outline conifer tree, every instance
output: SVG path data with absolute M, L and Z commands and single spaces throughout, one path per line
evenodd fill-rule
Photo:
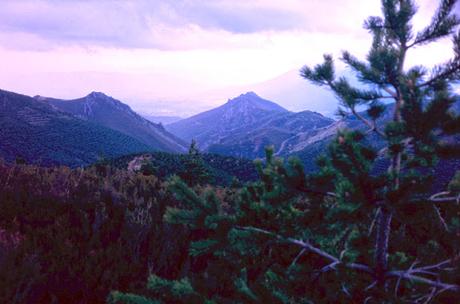
M 305 175 L 300 161 L 291 158 L 287 165 L 268 148 L 265 162 L 257 162 L 260 181 L 246 186 L 242 189 L 238 200 L 231 206 L 223 204 L 212 191 L 199 195 L 178 179 L 172 180 L 170 188 L 185 207 L 168 209 L 164 218 L 167 222 L 186 225 L 192 230 L 191 256 L 192 264 L 186 276 L 168 282 L 153 275 L 149 283 L 150 293 L 144 297 L 114 292 L 108 300 L 113 303 L 431 303 L 458 303 L 460 299 L 460 191 L 458 174 L 442 192 L 432 193 L 437 163 L 444 157 L 460 157 L 454 138 L 460 134 L 460 117 L 450 109 L 459 98 L 453 94 L 452 85 L 460 79 L 460 32 L 456 33 L 460 20 L 453 13 L 456 0 L 442 0 L 430 23 L 421 32 L 413 33 L 411 21 L 416 12 L 416 5 L 410 0 L 382 0 L 382 17 L 369 17 L 364 26 L 372 34 L 373 42 L 365 62 L 344 51 L 341 59 L 352 69 L 363 86 L 355 87 L 344 77 L 336 77 L 332 55 L 324 55 L 324 62 L 312 68 L 304 67 L 300 74 L 313 83 L 330 88 L 340 101 L 340 113 L 357 117 L 368 130 L 341 130 L 324 156 L 319 159 L 320 171 Z M 430 70 L 422 66 L 406 67 L 405 62 L 413 48 L 420 47 L 446 37 L 452 37 L 455 58 Z M 368 140 L 369 136 L 378 136 L 379 149 Z M 391 112 L 390 119 L 381 118 Z
M 188 153 L 184 162 L 184 170 L 178 174 L 189 186 L 193 186 L 199 184 L 205 184 L 211 182 L 211 176 L 209 171 L 206 167 L 201 154 L 198 148 L 195 140 L 192 140 Z

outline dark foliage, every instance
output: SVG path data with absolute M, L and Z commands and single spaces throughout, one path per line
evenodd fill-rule
M 186 263 L 189 234 L 185 228 L 164 224 L 162 218 L 166 206 L 178 206 L 167 190 L 166 186 L 155 177 L 132 173 L 100 165 L 88 169 L 46 168 L 32 166 L 0 164 L 0 303 L 104 303 L 109 290 L 141 290 L 149 272 L 172 279 L 177 277 Z
M 208 183 L 213 185 L 226 186 L 230 185 L 235 177 L 242 182 L 256 181 L 258 177 L 257 171 L 252 161 L 245 159 L 228 156 L 224 156 L 216 154 L 202 153 L 200 157 L 202 161 L 202 165 L 209 175 Z M 193 161 L 191 155 L 187 154 L 174 154 L 162 152 L 154 152 L 143 154 L 130 154 L 118 158 L 102 160 L 100 163 L 109 165 L 121 169 L 126 169 L 130 161 L 137 157 L 144 157 L 145 163 L 151 165 L 155 172 L 155 175 L 162 180 L 166 180 L 173 175 L 181 175 L 187 171 L 186 166 Z
M 299 160 L 293 158 L 287 163 L 275 157 L 272 149 L 267 149 L 266 164 L 256 163 L 261 181 L 244 186 L 230 206 L 211 190 L 199 194 L 177 178 L 169 186 L 184 207 L 168 207 L 164 217 L 167 222 L 187 226 L 195 236 L 190 244 L 189 254 L 200 262 L 197 268 L 178 279 L 171 280 L 151 275 L 146 286 L 148 292 L 141 296 L 130 293 L 112 292 L 109 303 L 386 303 L 458 303 L 460 299 L 460 199 L 458 174 L 438 193 L 432 193 L 436 165 L 442 157 L 459 157 L 455 139 L 460 131 L 457 126 L 460 117 L 452 109 L 458 98 L 454 93 L 452 84 L 460 80 L 460 37 L 453 34 L 459 29 L 460 21 L 453 11 L 456 1 L 442 0 L 429 25 L 416 35 L 413 31 L 411 21 L 416 12 L 416 4 L 410 0 L 382 0 L 382 17 L 369 17 L 364 26 L 372 34 L 373 42 L 365 62 L 345 52 L 341 58 L 355 73 L 358 79 L 365 87 L 355 87 L 344 77 L 337 77 L 332 56 L 325 54 L 323 63 L 302 69 L 301 75 L 312 83 L 330 88 L 340 102 L 340 114 L 354 117 L 365 129 L 339 130 L 323 157 L 319 159 L 317 172 L 306 175 Z M 411 48 L 429 43 L 452 35 L 454 47 L 454 59 L 436 67 L 429 73 L 422 67 L 405 68 L 405 62 Z M 383 122 L 379 120 L 385 113 L 382 100 L 392 100 L 391 117 Z M 386 170 L 375 172 L 376 164 L 383 158 Z M 370 139 L 370 135 L 380 137 L 380 146 Z M 364 108 L 365 115 L 357 111 Z

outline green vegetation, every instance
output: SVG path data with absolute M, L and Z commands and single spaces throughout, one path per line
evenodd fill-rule
M 186 250 L 190 233 L 184 228 L 163 223 L 162 217 L 166 206 L 180 206 L 168 191 L 165 184 L 153 176 L 147 176 L 99 165 L 86 169 L 46 168 L 24 165 L 8 166 L 0 163 L 0 251 L 0 303 L 104 303 L 109 291 L 115 289 L 136 291 L 147 278 L 147 269 L 165 278 L 177 278 L 187 260 Z
M 299 160 L 291 159 L 288 165 L 273 156 L 273 150 L 267 150 L 267 164 L 257 163 L 261 181 L 244 186 L 230 206 L 211 190 L 199 194 L 177 178 L 172 180 L 170 188 L 184 207 L 167 207 L 164 219 L 169 223 L 187 227 L 191 232 L 189 255 L 195 262 L 190 270 L 171 280 L 151 275 L 144 292 L 138 295 L 112 292 L 108 303 L 429 303 L 456 303 L 460 301 L 460 241 L 460 211 L 457 187 L 458 176 L 451 182 L 448 191 L 432 194 L 433 169 L 441 156 L 458 156 L 459 148 L 445 138 L 460 134 L 460 117 L 450 110 L 457 98 L 452 92 L 452 82 L 460 80 L 460 35 L 453 35 L 460 22 L 452 13 L 456 1 L 442 0 L 430 24 L 416 35 L 412 31 L 411 20 L 416 12 L 416 5 L 411 0 L 382 0 L 383 17 L 369 17 L 364 26 L 374 37 L 367 61 L 361 61 L 347 52 L 343 52 L 342 59 L 356 74 L 358 80 L 369 87 L 354 88 L 346 78 L 336 78 L 333 57 L 325 54 L 323 64 L 302 68 L 302 76 L 315 84 L 330 88 L 341 102 L 340 114 L 354 116 L 366 126 L 368 130 L 341 130 L 318 163 L 320 171 L 306 176 Z M 404 64 L 411 49 L 452 35 L 455 59 L 430 70 L 419 66 L 406 70 Z M 376 121 L 385 111 L 384 99 L 393 100 L 392 117 L 382 125 Z M 370 134 L 381 137 L 385 146 L 376 148 L 366 139 Z M 379 172 L 372 171 L 379 159 L 387 161 L 386 170 Z M 367 115 L 363 116 L 356 110 L 365 106 Z
M 130 161 L 137 157 L 144 157 L 143 166 L 155 173 L 153 174 L 162 180 L 166 180 L 173 175 L 178 175 L 187 179 L 187 175 L 195 164 L 207 175 L 205 182 L 213 185 L 226 186 L 231 185 L 235 177 L 242 182 L 254 181 L 258 179 L 258 175 L 255 167 L 252 161 L 245 159 L 206 153 L 200 153 L 195 156 L 189 153 L 185 154 L 174 154 L 163 152 L 151 152 L 153 153 L 135 154 L 130 154 L 118 158 L 101 160 L 101 163 L 121 169 L 126 169 Z
M 84 168 L 48 168 L 26 165 L 24 159 L 17 158 L 16 164 L 0 165 L 0 303 L 108 303 L 112 304 L 171 303 L 460 303 L 460 172 L 444 180 L 435 174 L 436 165 L 444 158 L 459 159 L 460 116 L 451 110 L 458 97 L 452 93 L 452 84 L 460 79 L 460 34 L 452 35 L 460 24 L 460 20 L 452 14 L 456 1 L 443 0 L 430 25 L 418 34 L 412 33 L 411 20 L 417 10 L 411 0 L 382 0 L 383 17 L 370 17 L 364 25 L 373 36 L 372 48 L 364 62 L 345 51 L 341 59 L 352 69 L 363 86 L 356 89 L 345 77 L 336 78 L 333 57 L 326 54 L 324 63 L 302 69 L 302 76 L 313 83 L 328 87 L 341 102 L 340 113 L 363 124 L 365 129 L 340 130 L 317 162 L 318 171 L 306 174 L 300 160 L 292 158 L 287 161 L 276 157 L 272 148 L 266 148 L 266 159 L 254 162 L 258 180 L 251 182 L 254 169 L 243 160 L 200 153 L 193 142 L 187 155 L 160 153 L 125 156 Z M 454 59 L 431 70 L 419 66 L 405 70 L 404 63 L 411 49 L 451 35 L 454 43 Z M 29 113 L 26 120 L 42 127 L 45 121 L 37 121 Z M 392 105 L 384 104 L 380 100 L 391 100 Z M 138 160 L 140 166 L 127 166 Z M 366 108 L 363 116 L 358 108 Z
M 198 184 L 211 183 L 212 179 L 210 171 L 206 167 L 200 152 L 197 147 L 196 141 L 192 140 L 188 153 L 186 160 L 185 158 L 184 166 L 183 170 L 178 174 L 180 178 L 190 186 Z

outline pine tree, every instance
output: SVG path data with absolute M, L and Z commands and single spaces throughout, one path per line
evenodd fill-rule
M 211 175 L 204 162 L 201 154 L 198 148 L 195 140 L 192 140 L 189 150 L 184 162 L 184 167 L 183 171 L 178 174 L 189 186 L 193 186 L 199 184 L 205 184 L 211 182 Z
M 459 179 L 458 174 L 444 191 L 433 194 L 431 190 L 437 164 L 442 157 L 459 157 L 459 148 L 451 138 L 460 134 L 460 117 L 449 109 L 459 99 L 452 93 L 452 84 L 460 79 L 460 33 L 454 34 L 460 22 L 453 12 L 456 1 L 442 0 L 429 25 L 418 34 L 413 33 L 411 21 L 416 12 L 416 5 L 411 0 L 382 0 L 382 17 L 369 17 L 364 26 L 373 35 L 373 42 L 365 62 L 344 51 L 341 59 L 352 69 L 363 86 L 355 87 L 344 77 L 336 78 L 332 56 L 324 55 L 325 62 L 312 68 L 304 67 L 300 74 L 313 83 L 330 88 L 341 102 L 340 113 L 358 118 L 368 130 L 341 130 L 324 155 L 318 160 L 319 172 L 306 175 L 299 160 L 292 159 L 286 164 L 268 148 L 266 162 L 257 161 L 260 181 L 244 187 L 233 206 L 225 205 L 211 190 L 199 195 L 177 178 L 170 183 L 171 190 L 186 207 L 168 209 L 164 219 L 171 223 L 186 225 L 192 230 L 192 241 L 189 252 L 193 261 L 186 278 L 166 281 L 153 276 L 148 287 L 155 301 L 114 292 L 109 299 L 113 303 L 430 303 L 456 303 L 460 301 L 460 212 Z M 411 50 L 446 37 L 452 37 L 455 58 L 430 70 L 421 66 L 406 68 L 404 63 Z M 370 135 L 379 138 L 379 148 L 367 139 Z M 391 119 L 381 119 L 387 113 L 391 113 Z

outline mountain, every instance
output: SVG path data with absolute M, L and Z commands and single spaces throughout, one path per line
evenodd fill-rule
M 182 120 L 184 118 L 177 116 L 160 116 L 144 114 L 142 116 L 153 123 L 166 125 L 169 124 Z
M 296 112 L 306 109 L 317 112 L 329 117 L 333 117 L 338 107 L 338 103 L 335 97 L 328 91 L 321 87 L 312 84 L 300 76 L 299 70 L 292 70 L 270 80 L 254 85 L 252 88 L 267 98 L 276 102 L 290 110 Z
M 307 170 L 316 170 L 316 160 L 318 156 L 326 151 L 328 145 L 334 138 L 339 130 L 343 129 L 367 131 L 368 127 L 360 120 L 353 115 L 350 115 L 318 131 L 316 135 L 310 137 L 304 141 L 299 141 L 298 145 L 291 146 L 290 155 L 299 157 L 303 162 Z M 445 182 L 447 177 L 452 178 L 452 171 L 460 169 L 460 160 L 454 159 L 445 160 L 443 159 L 437 167 L 438 180 Z M 394 104 L 387 104 L 384 112 L 381 117 L 377 120 L 377 125 L 383 126 L 392 119 L 394 108 Z M 374 132 L 366 138 L 366 141 L 378 150 L 384 146 L 384 142 L 381 137 Z M 451 110 L 455 113 L 460 113 L 460 100 L 451 106 Z M 369 119 L 368 115 L 364 112 L 360 112 L 361 116 Z M 456 137 L 448 140 L 459 142 L 460 138 Z M 384 163 L 378 165 L 385 167 Z
M 39 99 L 6 91 L 0 90 L 0 157 L 8 161 L 13 161 L 17 158 L 22 158 L 28 163 L 33 163 L 45 165 L 67 165 L 72 167 L 86 165 L 94 162 L 101 158 L 107 158 L 118 157 L 126 154 L 151 151 L 151 147 L 133 138 L 115 130 L 76 117 L 57 109 L 46 102 Z
M 277 155 L 287 155 L 291 154 L 293 148 L 317 134 L 327 127 L 334 123 L 335 121 L 318 113 L 309 111 L 304 111 L 299 113 L 285 112 L 270 116 L 248 127 L 242 127 L 236 130 L 218 142 L 208 147 L 208 152 L 247 158 L 251 159 L 265 157 L 265 146 L 273 146 Z
M 278 155 L 286 155 L 291 153 L 292 148 L 309 138 L 316 135 L 321 130 L 334 123 L 333 120 L 313 111 L 306 111 L 295 113 L 289 111 L 273 102 L 263 99 L 253 92 L 249 92 L 230 100 L 222 106 L 169 125 L 166 128 L 178 136 L 188 141 L 195 139 L 203 150 L 212 153 L 252 159 L 265 156 L 265 146 L 273 145 Z
M 134 111 L 127 105 L 118 100 L 99 92 L 93 92 L 85 97 L 73 100 L 63 100 L 39 96 L 33 97 L 37 100 L 47 102 L 55 108 L 80 118 L 120 132 L 138 140 L 142 143 L 155 150 L 171 152 L 182 152 L 186 151 L 186 144 L 165 130 L 161 124 L 156 124 L 142 117 Z
M 255 125 L 269 117 L 282 113 L 288 113 L 288 111 L 280 106 L 270 101 L 263 99 L 253 92 L 249 92 L 230 100 L 222 106 L 196 115 L 169 125 L 166 128 L 172 133 L 188 142 L 195 138 L 202 149 L 206 149 L 213 144 L 228 136 L 233 135 L 235 130 Z
M 246 85 L 234 86 L 218 89 L 206 91 L 190 97 L 191 100 L 199 100 L 199 104 L 215 105 L 215 100 L 222 100 L 229 96 L 236 96 L 241 92 L 252 91 L 256 92 L 261 96 L 276 103 L 290 111 L 295 112 L 299 112 L 308 109 L 308 110 L 320 113 L 328 117 L 333 117 L 338 107 L 338 101 L 329 91 L 312 84 L 300 76 L 299 69 L 294 69 L 286 72 L 271 79 L 262 82 Z M 343 75 L 348 76 L 353 76 L 346 70 L 338 72 Z M 172 109 L 173 105 L 164 105 L 165 109 L 177 111 L 176 109 Z M 191 105 L 193 110 L 198 111 L 197 106 Z

